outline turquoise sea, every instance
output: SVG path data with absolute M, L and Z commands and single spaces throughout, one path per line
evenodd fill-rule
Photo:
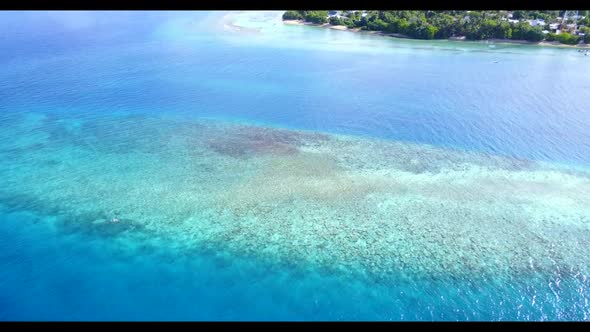
M 279 12 L 28 12 L 0 12 L 0 320 L 352 320 L 419 321 L 590 320 L 590 58 L 574 49 L 478 42 L 404 40 L 367 34 L 282 24 Z

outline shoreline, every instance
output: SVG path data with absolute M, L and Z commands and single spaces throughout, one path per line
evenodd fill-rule
M 555 47 L 579 49 L 590 49 L 590 44 L 582 44 L 572 45 L 562 44 L 556 41 L 548 42 L 550 41 L 533 42 L 522 40 L 501 39 L 473 40 L 468 40 L 464 37 L 451 37 L 447 39 L 432 39 L 435 40 L 460 41 L 465 42 L 486 43 L 490 42 L 504 44 L 510 44 L 533 45 L 547 47 Z M 358 28 L 351 29 L 342 25 L 335 26 L 328 23 L 320 24 L 313 23 L 300 20 L 282 20 L 283 24 L 290 25 L 311 26 L 335 30 L 344 31 L 365 33 L 378 35 L 386 37 L 415 40 L 424 40 L 422 39 L 416 39 L 402 34 L 394 33 L 386 33 L 379 31 L 374 31 L 362 30 Z

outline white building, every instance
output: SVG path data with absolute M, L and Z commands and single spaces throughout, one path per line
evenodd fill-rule
M 339 18 L 342 17 L 341 12 L 339 11 L 329 11 L 328 14 L 328 18 L 335 17 Z
M 540 19 L 537 19 L 533 20 L 528 20 L 529 24 L 532 26 L 544 26 L 546 24 L 544 20 Z

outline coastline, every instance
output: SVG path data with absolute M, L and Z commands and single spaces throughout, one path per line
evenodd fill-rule
M 447 39 L 433 39 L 436 40 L 443 40 L 486 43 L 490 42 L 502 44 L 510 44 L 533 45 L 548 47 L 575 48 L 573 49 L 590 49 L 590 44 L 582 44 L 572 45 L 562 44 L 556 41 L 551 42 L 547 41 L 536 42 L 532 42 L 524 40 L 498 39 L 490 39 L 478 41 L 476 40 L 468 40 L 464 37 L 451 37 Z M 423 39 L 414 39 L 406 35 L 393 33 L 386 33 L 379 31 L 369 31 L 358 28 L 351 29 L 345 26 L 339 25 L 335 26 L 328 23 L 318 24 L 307 22 L 300 20 L 283 20 L 283 24 L 291 25 L 312 26 L 336 30 L 353 32 L 357 32 L 380 35 L 380 36 L 404 39 L 421 40 Z

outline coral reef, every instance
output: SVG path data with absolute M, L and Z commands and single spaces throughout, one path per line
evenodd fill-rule
M 585 278 L 589 275 L 587 260 L 590 250 L 590 173 L 583 169 L 571 169 L 552 164 L 409 143 L 234 124 L 205 120 L 185 121 L 145 116 L 87 117 L 80 119 L 35 114 L 24 117 L 3 115 L 0 145 L 0 202 L 5 209 L 28 209 L 56 217 L 56 226 L 64 231 L 111 238 L 133 237 L 138 242 L 132 248 L 154 248 L 152 238 L 165 238 L 168 244 L 185 248 L 187 252 L 223 248 L 238 255 L 254 256 L 275 264 L 294 264 L 319 266 L 327 270 L 384 278 L 388 276 L 475 278 L 503 275 L 509 278 L 520 275 L 554 274 L 559 278 Z

